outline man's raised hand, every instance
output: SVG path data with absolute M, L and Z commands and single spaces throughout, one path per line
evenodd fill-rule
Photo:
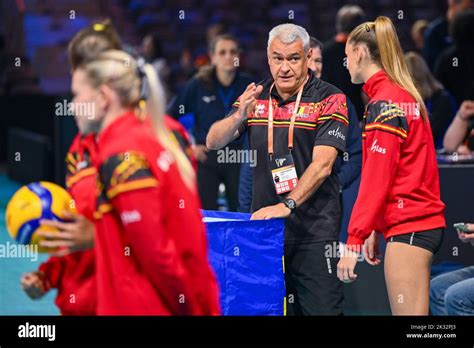
M 257 98 L 263 90 L 263 86 L 254 84 L 256 83 L 250 83 L 246 89 L 239 98 L 240 102 L 238 115 L 244 120 L 248 118 L 249 114 L 252 113 L 255 108 L 257 102 Z

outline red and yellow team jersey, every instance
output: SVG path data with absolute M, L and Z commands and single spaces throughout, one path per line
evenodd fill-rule
M 49 288 L 57 288 L 58 292 L 55 302 L 63 315 L 96 315 L 96 294 L 94 250 L 76 252 L 63 257 L 51 257 L 40 266 L 39 270 L 43 272 Z M 95 150 L 95 144 L 93 136 L 82 137 L 78 134 L 72 144 L 66 158 L 66 188 L 73 198 L 78 212 L 91 220 L 95 205 L 96 189 L 96 170 L 92 163 Z
M 220 313 L 217 282 L 207 260 L 207 242 L 197 193 L 188 189 L 182 180 L 173 157 L 157 142 L 148 122 L 141 122 L 131 111 L 113 121 L 98 137 L 98 153 L 96 166 L 99 170 L 99 195 L 96 214 L 96 253 L 98 301 L 97 314 L 102 315 L 216 315 Z

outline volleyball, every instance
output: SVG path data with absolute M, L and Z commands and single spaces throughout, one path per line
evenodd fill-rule
M 9 235 L 16 241 L 21 244 L 28 245 L 38 245 L 38 252 L 46 252 L 46 249 L 39 246 L 40 237 L 36 233 L 40 227 L 40 221 L 44 219 L 60 221 L 65 221 L 63 214 L 64 211 L 75 213 L 75 205 L 73 200 L 69 193 L 61 187 L 53 183 L 42 181 L 26 185 L 17 190 L 8 203 L 6 211 L 6 225 Z M 56 228 L 48 226 L 41 226 L 41 230 L 50 231 L 57 231 Z

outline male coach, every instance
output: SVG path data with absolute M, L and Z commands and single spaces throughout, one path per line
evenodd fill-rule
M 272 78 L 257 85 L 251 83 L 234 104 L 229 116 L 212 125 L 207 137 L 207 148 L 219 149 L 247 131 L 250 141 L 250 148 L 257 151 L 257 164 L 253 171 L 252 219 L 285 218 L 285 279 L 287 295 L 287 315 L 342 315 L 342 284 L 337 277 L 337 252 L 333 249 L 338 243 L 340 216 L 339 185 L 337 175 L 332 168 L 338 154 L 344 151 L 348 124 L 346 98 L 337 88 L 317 78 L 307 65 L 311 56 L 310 39 L 306 29 L 293 24 L 282 24 L 272 29 L 269 34 L 267 53 Z

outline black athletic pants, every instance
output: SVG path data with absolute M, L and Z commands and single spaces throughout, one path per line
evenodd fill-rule
M 342 315 L 343 309 L 343 284 L 337 277 L 337 264 L 339 260 L 337 253 L 334 249 L 338 244 L 338 241 L 328 241 L 326 242 L 316 242 L 305 244 L 286 244 L 284 253 L 285 255 L 285 274 L 287 310 L 287 315 Z

